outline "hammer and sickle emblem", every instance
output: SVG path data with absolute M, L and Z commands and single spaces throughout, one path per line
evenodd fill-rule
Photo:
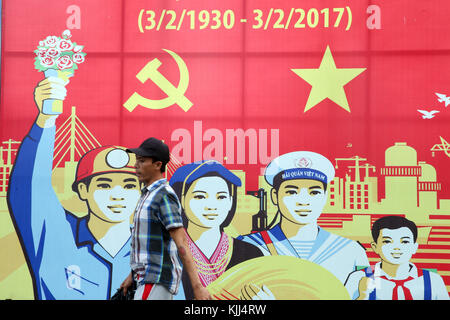
M 135 92 L 129 98 L 123 105 L 127 110 L 131 112 L 139 105 L 151 109 L 161 109 L 166 108 L 176 103 L 186 112 L 192 107 L 193 103 L 187 99 L 184 95 L 187 89 L 189 81 L 189 73 L 185 63 L 177 54 L 167 49 L 162 49 L 173 57 L 177 64 L 180 72 L 180 80 L 177 88 L 165 78 L 158 70 L 162 63 L 156 58 L 146 64 L 139 72 L 136 77 L 141 83 L 145 83 L 149 79 L 153 81 L 167 96 L 167 98 L 157 100 L 153 100 L 142 97 L 141 95 Z

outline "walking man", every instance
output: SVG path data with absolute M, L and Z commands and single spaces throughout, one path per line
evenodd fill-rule
M 201 283 L 190 252 L 183 226 L 181 215 L 181 206 L 175 193 L 164 177 L 165 168 L 170 159 L 169 147 L 157 138 L 148 138 L 137 148 L 127 149 L 127 152 L 136 154 L 136 174 L 140 182 L 144 184 L 141 197 L 136 208 L 132 228 L 132 234 L 130 258 L 131 272 L 121 285 L 124 295 L 135 279 L 137 287 L 134 297 L 135 300 L 171 300 L 178 290 L 181 278 L 182 270 L 180 259 L 188 275 L 192 285 L 195 299 L 202 300 L 207 300 L 211 299 L 209 292 Z

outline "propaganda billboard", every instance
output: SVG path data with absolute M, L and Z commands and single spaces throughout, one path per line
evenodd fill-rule
M 120 0 L 2 0 L 0 139 L 0 299 L 109 300 L 130 272 L 130 227 L 142 189 L 134 171 L 134 155 L 126 152 L 151 136 L 162 140 L 170 147 L 171 157 L 164 176 L 179 198 L 189 246 L 202 283 L 216 300 L 355 300 L 447 300 L 450 287 L 450 73 L 450 29 L 447 19 L 448 1 L 388 0 L 265 1 Z M 193 299 L 193 292 L 185 273 L 175 300 Z

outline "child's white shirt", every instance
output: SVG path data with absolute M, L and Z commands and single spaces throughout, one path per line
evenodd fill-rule
M 417 267 L 413 264 L 409 262 L 409 268 L 404 268 L 405 270 L 395 278 L 388 276 L 381 268 L 381 262 L 378 262 L 374 268 L 374 280 L 370 283 L 371 288 L 375 287 L 377 300 L 392 300 L 394 289 L 396 285 L 393 281 L 389 281 L 389 279 L 400 280 L 406 279 L 411 276 L 413 278 L 403 284 L 410 292 L 413 300 L 424 300 L 425 288 L 423 275 L 419 276 Z M 431 300 L 448 300 L 449 297 L 447 289 L 441 276 L 434 272 L 429 272 L 431 285 Z M 366 276 L 364 270 L 360 270 L 351 273 L 345 283 L 345 285 L 352 299 L 356 299 L 359 295 L 358 286 L 361 279 Z M 398 300 L 405 300 L 405 294 L 403 288 L 399 286 L 398 291 Z M 385 276 L 387 279 L 380 278 Z

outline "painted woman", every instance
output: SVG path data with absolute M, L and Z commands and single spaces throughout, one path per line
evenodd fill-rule
M 209 285 L 228 269 L 244 261 L 264 255 L 259 248 L 251 244 L 232 238 L 224 232 L 224 228 L 230 224 L 235 214 L 237 203 L 237 187 L 241 186 L 241 180 L 217 161 L 211 160 L 205 160 L 182 166 L 176 170 L 170 180 L 170 184 L 177 194 L 180 200 L 183 212 L 182 213 L 190 249 L 198 269 L 201 282 L 205 286 Z M 186 275 L 182 275 L 185 298 L 189 300 L 193 298 L 192 289 Z

